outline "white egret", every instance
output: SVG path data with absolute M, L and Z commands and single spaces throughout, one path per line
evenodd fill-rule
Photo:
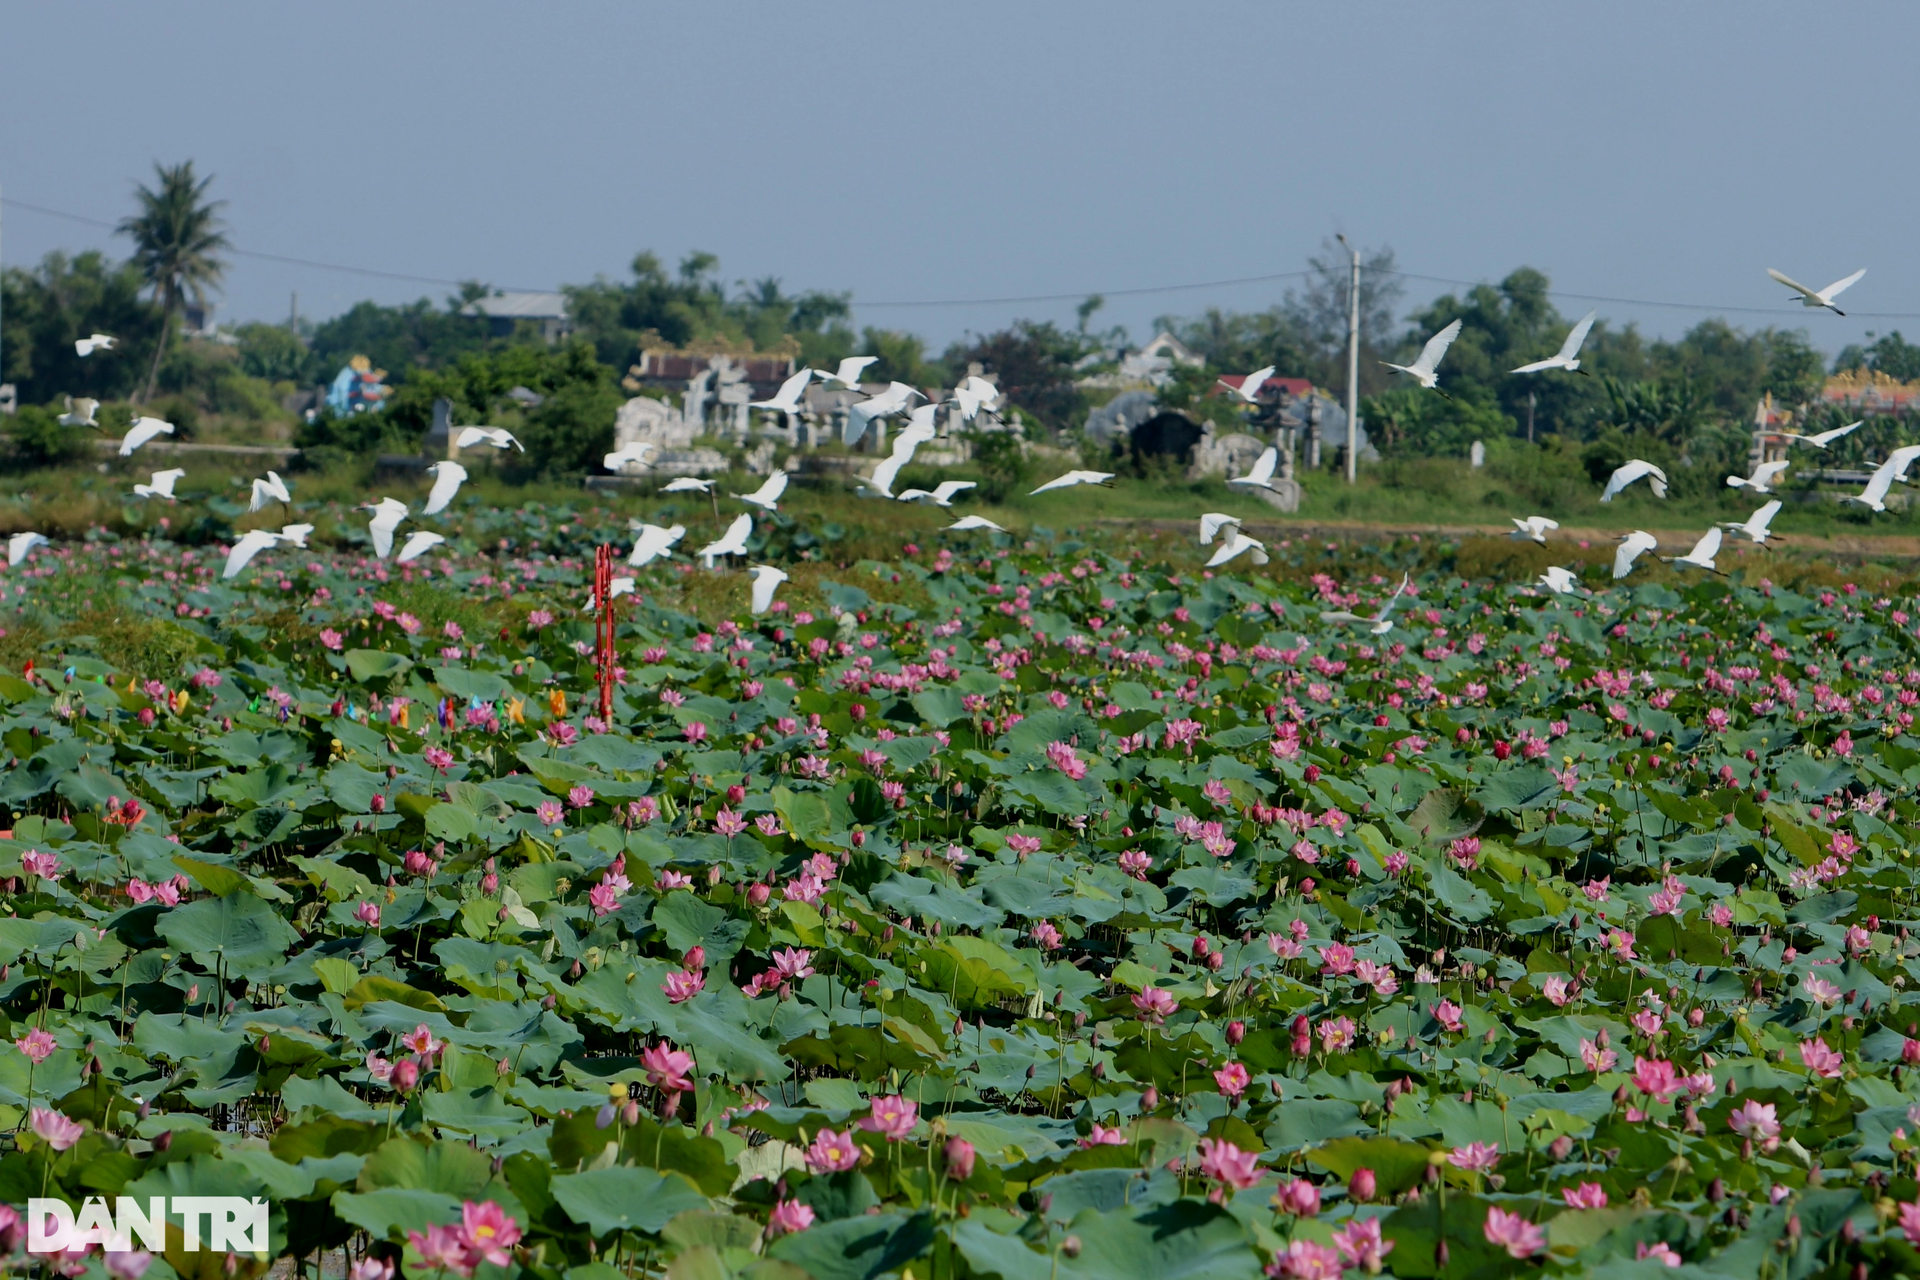
M 1222 379 L 1216 384 L 1225 389 L 1229 395 L 1245 404 L 1252 404 L 1256 402 L 1260 389 L 1275 371 L 1275 366 L 1269 365 L 1245 376 L 1238 387 L 1234 386 Z
M 1319 615 L 1323 622 L 1347 625 L 1366 624 L 1373 635 L 1383 635 L 1392 629 L 1391 612 L 1410 586 L 1410 575 L 1403 573 L 1403 581 L 1393 594 L 1385 601 L 1379 611 L 1371 617 L 1364 617 L 1344 610 L 1324 611 Z
M 432 516 L 446 509 L 468 477 L 466 469 L 455 461 L 444 460 L 433 464 L 426 469 L 435 478 L 422 514 Z
M 1722 527 L 1744 534 L 1753 543 L 1765 545 L 1770 534 L 1769 524 L 1782 508 L 1782 501 L 1774 498 L 1752 513 L 1745 522 L 1737 523 L 1723 522 Z
M 1885 498 L 1895 480 L 1904 468 L 1894 457 L 1890 457 L 1871 474 L 1863 491 L 1857 495 L 1846 495 L 1842 500 L 1861 504 L 1877 512 L 1886 511 Z
M 1199 541 L 1201 545 L 1211 545 L 1216 536 L 1224 536 L 1238 531 L 1241 521 L 1239 517 L 1223 513 L 1210 512 L 1202 514 L 1199 518 Z
M 1847 314 L 1834 304 L 1834 299 L 1865 275 L 1865 268 L 1861 269 L 1821 290 L 1815 290 L 1801 284 L 1773 268 L 1767 268 L 1767 274 L 1776 281 L 1802 295 L 1799 300 L 1804 307 L 1829 309 L 1842 316 Z
M 962 531 L 982 529 L 986 529 L 1004 533 L 1005 529 L 984 516 L 970 514 L 962 517 L 946 528 L 951 531 Z
M 619 576 L 609 579 L 609 600 L 613 600 L 625 595 L 634 594 L 636 579 L 630 576 Z M 593 589 L 589 588 L 585 607 L 590 612 L 599 609 L 599 602 Z
M 1621 545 L 1617 548 L 1613 569 L 1613 576 L 1616 581 L 1626 577 L 1641 554 L 1655 550 L 1659 541 L 1651 534 L 1637 530 L 1621 537 Z
M 1726 484 L 1730 487 L 1751 489 L 1755 493 L 1770 493 L 1770 485 L 1791 465 L 1787 460 L 1756 463 L 1752 476 L 1744 478 L 1736 476 L 1726 476 Z
M 1610 503 L 1614 496 L 1639 479 L 1646 476 L 1655 498 L 1666 497 L 1667 478 L 1659 467 L 1639 459 L 1628 461 L 1612 473 L 1599 499 L 1603 503 Z
M 1715 558 L 1722 544 L 1723 531 L 1717 526 L 1708 530 L 1685 555 L 1667 558 L 1667 562 L 1676 566 L 1685 565 L 1717 573 Z
M 1528 539 L 1542 545 L 1546 542 L 1545 534 L 1547 530 L 1558 530 L 1558 522 L 1546 517 L 1535 515 L 1524 518 L 1509 518 L 1516 528 L 1509 536 L 1515 539 Z
M 982 409 L 990 409 L 999 399 L 998 389 L 990 381 L 977 375 L 970 375 L 954 389 L 952 399 L 960 408 L 964 421 L 972 421 Z
M 845 358 L 839 361 L 836 370 L 831 373 L 819 370 L 812 371 L 822 384 L 837 382 L 848 388 L 858 388 L 861 373 L 879 358 L 875 356 L 855 356 Z
M 803 369 L 784 380 L 774 395 L 767 400 L 750 402 L 748 407 L 787 413 L 797 413 L 800 407 L 799 402 L 806 386 L 811 379 L 814 371 L 808 367 Z
M 850 407 L 843 431 L 843 443 L 849 446 L 856 444 L 863 438 L 872 419 L 897 413 L 907 408 L 915 396 L 924 398 L 924 394 L 907 384 L 895 381 L 879 393 Z
M 1864 420 L 1858 420 L 1844 426 L 1812 435 L 1805 435 L 1789 432 L 1778 433 L 1785 438 L 1800 442 L 1824 450 L 1832 442 L 1849 434 L 1864 424 Z
M 378 558 L 385 559 L 391 553 L 393 538 L 398 526 L 408 515 L 408 508 L 405 503 L 389 498 L 383 498 L 378 504 L 362 504 L 362 509 L 370 510 L 375 513 L 369 524 L 369 529 Z
M 765 565 L 759 565 L 752 568 L 751 611 L 754 615 L 765 614 L 771 606 L 776 591 L 780 584 L 788 580 L 788 575 L 776 567 Z
M 495 428 L 475 425 L 461 428 L 455 440 L 455 447 L 462 449 L 476 446 L 483 443 L 495 449 L 505 449 L 510 446 L 524 453 L 524 447 L 510 431 L 504 428 Z
M 775 469 L 758 489 L 749 494 L 733 494 L 737 499 L 760 507 L 769 512 L 777 512 L 777 502 L 788 486 L 789 478 L 787 471 Z
M 1537 581 L 1537 585 L 1545 587 L 1556 594 L 1570 594 L 1579 590 L 1576 577 L 1568 568 L 1557 566 L 1551 566 L 1545 570 Z
M 724 555 L 747 555 L 746 541 L 751 535 L 753 527 L 752 516 L 743 513 L 733 521 L 721 538 L 701 548 L 698 554 L 705 561 L 708 568 L 712 568 L 715 558 Z
M 1236 524 L 1222 541 L 1221 545 L 1206 564 L 1207 569 L 1223 565 L 1244 553 L 1250 553 L 1250 558 L 1255 565 L 1265 565 L 1270 561 L 1264 543 L 1242 533 Z
M 1575 324 L 1556 354 L 1545 359 L 1524 365 L 1510 372 L 1515 373 L 1531 373 L 1555 369 L 1565 369 L 1570 372 L 1589 373 L 1581 367 L 1578 354 L 1595 320 L 1596 312 L 1590 311 Z
M 658 558 L 669 555 L 672 547 L 684 537 L 686 532 L 684 526 L 676 525 L 664 527 L 643 523 L 638 530 L 638 536 L 628 558 L 628 565 L 635 567 L 643 566 Z
M 1887 461 L 1892 466 L 1894 479 L 1903 482 L 1907 481 L 1907 470 L 1916 460 L 1920 460 L 1920 445 L 1909 445 L 1894 449 L 1889 455 Z
M 905 456 L 896 452 L 877 463 L 869 476 L 862 478 L 862 482 L 867 489 L 882 497 L 891 498 L 895 497 L 892 488 L 898 474 L 910 456 L 910 452 Z
M 132 493 L 143 498 L 161 497 L 171 501 L 175 500 L 174 486 L 177 481 L 186 474 L 184 469 L 176 468 L 152 473 L 150 482 L 146 484 L 134 484 Z
M 69 395 L 65 397 L 66 412 L 57 419 L 60 425 L 67 426 L 99 428 L 100 424 L 94 418 L 100 402 L 96 399 L 88 398 L 76 398 Z
M 93 332 L 89 337 L 76 340 L 75 347 L 77 354 L 83 358 L 97 351 L 104 351 L 114 349 L 117 339 L 109 335 Z
M 410 562 L 446 540 L 444 536 L 435 532 L 422 530 L 413 532 L 405 542 L 396 558 L 396 562 L 402 563 Z
M 919 501 L 942 507 L 951 507 L 953 498 L 962 491 L 977 487 L 977 481 L 942 481 L 934 490 L 908 489 L 897 495 L 899 501 Z
M 669 493 L 688 492 L 711 493 L 714 482 L 710 479 L 694 477 L 682 477 L 671 481 L 662 487 L 661 492 Z
M 139 417 L 132 422 L 119 447 L 119 456 L 126 457 L 145 444 L 161 435 L 172 435 L 175 430 L 174 424 L 150 417 Z
M 314 525 L 306 523 L 282 525 L 280 532 L 280 539 L 292 546 L 305 549 L 307 546 L 307 536 L 312 532 Z
M 272 546 L 280 540 L 280 535 L 272 530 L 254 529 L 242 534 L 231 548 L 221 576 L 225 579 L 230 579 L 238 575 L 258 553 Z
M 650 441 L 634 441 L 603 457 L 603 468 L 616 473 L 624 471 L 629 463 L 643 470 L 647 465 L 647 455 L 657 450 L 657 443 Z
M 269 501 L 277 501 L 283 504 L 290 504 L 290 494 L 283 480 L 273 471 L 269 470 L 265 479 L 256 478 L 252 481 L 249 511 L 258 511 Z
M 1114 487 L 1114 473 L 1103 473 L 1086 470 L 1071 470 L 1061 476 L 1044 484 L 1032 491 L 1032 495 L 1054 490 L 1085 484 L 1094 484 L 1109 488 Z
M 1438 391 L 1436 369 L 1462 328 L 1462 322 L 1456 319 L 1429 339 L 1412 365 L 1405 366 L 1384 362 L 1389 369 L 1412 376 L 1420 386 Z M 1451 400 L 1444 391 L 1439 393 Z
M 1278 463 L 1278 448 L 1269 447 L 1261 453 L 1246 476 L 1230 478 L 1225 482 L 1229 485 L 1256 487 L 1272 490 L 1274 476 Z
M 21 564 L 35 547 L 50 545 L 50 541 L 45 536 L 35 532 L 24 532 L 11 535 L 8 540 L 8 562 L 10 567 L 16 567 Z

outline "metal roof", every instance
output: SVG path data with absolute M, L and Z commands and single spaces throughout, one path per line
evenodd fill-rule
M 538 320 L 567 318 L 565 295 L 558 292 L 509 292 L 481 298 L 469 303 L 461 309 L 461 314 L 497 318 Z

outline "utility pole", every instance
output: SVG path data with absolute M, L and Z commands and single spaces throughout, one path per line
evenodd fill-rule
M 293 336 L 297 339 L 299 335 L 298 320 L 298 306 L 297 291 L 293 291 L 291 295 L 289 328 Z
M 1338 241 L 1349 249 L 1351 256 L 1351 269 L 1349 297 L 1349 330 L 1348 373 L 1346 393 L 1347 434 L 1346 453 L 1346 480 L 1351 485 L 1357 482 L 1357 411 L 1358 407 L 1357 384 L 1359 361 L 1359 312 L 1360 256 L 1357 249 L 1347 243 L 1343 234 L 1337 234 Z
M 1534 428 L 1534 422 L 1536 402 L 1536 395 L 1535 391 L 1530 391 L 1528 403 L 1527 438 L 1529 444 L 1533 444 L 1535 439 Z

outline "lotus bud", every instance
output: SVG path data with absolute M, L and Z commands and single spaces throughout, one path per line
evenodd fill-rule
M 1151 1111 L 1157 1109 L 1160 1101 L 1156 1086 L 1149 1084 L 1141 1096 L 1141 1106 L 1143 1110 Z
M 1363 1167 L 1355 1170 L 1349 1181 L 1349 1194 L 1352 1199 L 1359 1202 L 1371 1201 L 1377 1193 L 1377 1181 L 1374 1170 Z
M 947 1176 L 952 1180 L 964 1182 L 971 1177 L 975 1167 L 976 1155 L 974 1146 L 964 1138 L 954 1137 L 948 1140 L 944 1148 L 944 1155 Z
M 1225 1036 L 1227 1043 L 1232 1046 L 1239 1046 L 1244 1039 L 1246 1031 L 1245 1022 L 1236 1020 L 1229 1023 L 1226 1029 Z

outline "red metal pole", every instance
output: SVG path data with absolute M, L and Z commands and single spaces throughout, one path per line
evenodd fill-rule
M 600 701 L 600 719 L 611 726 L 615 655 L 613 602 L 611 596 L 612 574 L 612 548 L 602 544 L 596 550 L 594 589 L 599 608 L 597 623 L 597 660 Z

